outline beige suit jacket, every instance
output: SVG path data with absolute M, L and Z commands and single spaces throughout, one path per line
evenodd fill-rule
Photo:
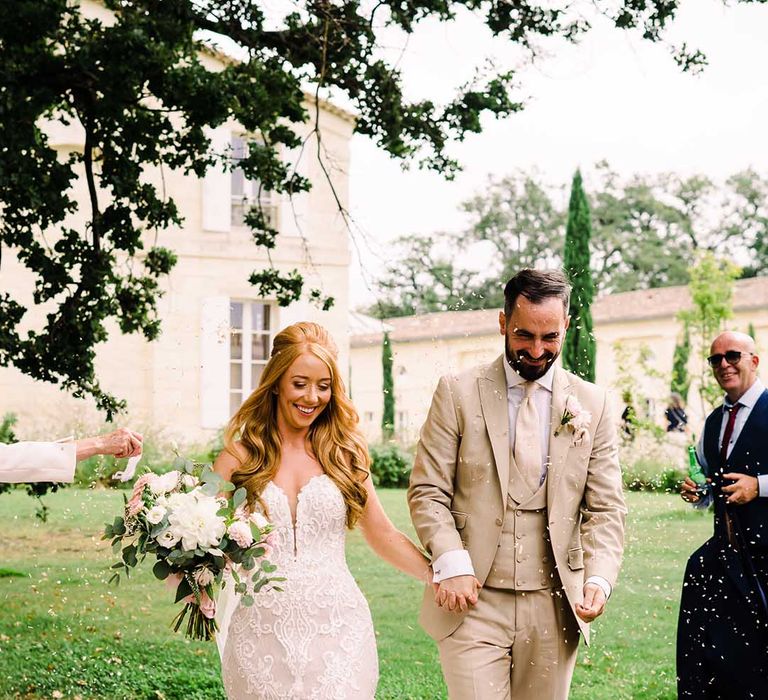
M 71 482 L 74 477 L 76 462 L 76 446 L 74 442 L 66 443 L 32 442 L 21 442 L 9 445 L 0 444 L 0 483 L 46 482 Z
M 441 377 L 425 423 L 422 429 L 408 493 L 411 516 L 421 542 L 434 561 L 445 552 L 464 548 L 468 550 L 477 578 L 484 584 L 495 556 L 505 518 L 510 462 L 507 386 L 502 356 L 493 362 L 456 376 Z M 557 569 L 571 609 L 583 599 L 583 585 L 586 578 L 597 574 L 614 586 L 621 564 L 626 510 L 623 497 L 615 421 L 603 390 L 556 366 L 553 385 L 547 496 L 549 533 Z M 452 633 L 463 620 L 464 614 L 445 611 L 434 603 L 432 589 L 426 588 L 420 621 L 427 632 L 438 641 Z M 570 393 L 593 415 L 588 436 L 577 446 L 572 432 L 567 427 L 554 436 Z M 589 641 L 589 625 L 576 618 L 585 639 Z

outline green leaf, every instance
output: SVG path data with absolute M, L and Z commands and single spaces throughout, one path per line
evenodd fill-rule
M 165 560 L 159 559 L 153 567 L 153 575 L 160 580 L 165 580 L 169 576 L 171 572 L 171 568 Z
M 131 567 L 135 567 L 138 562 L 136 554 L 137 552 L 137 548 L 133 543 L 123 549 L 122 556 L 123 560 L 127 566 Z
M 234 492 L 232 501 L 234 509 L 242 505 L 246 501 L 247 497 L 247 492 L 245 488 L 241 487 Z
M 215 483 L 205 483 L 200 487 L 200 491 L 207 496 L 214 497 L 218 494 L 220 489 L 218 487 Z
M 254 603 L 254 598 L 250 595 L 243 595 L 241 599 L 241 604 L 246 607 L 251 607 Z
M 261 570 L 268 574 L 273 572 L 277 570 L 277 567 L 266 560 L 262 560 L 261 565 Z
M 186 577 L 182 579 L 177 588 L 174 602 L 177 603 L 186 597 L 193 594 L 193 590 L 189 582 Z

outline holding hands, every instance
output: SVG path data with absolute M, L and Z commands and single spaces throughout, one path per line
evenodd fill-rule
M 452 612 L 464 612 L 471 606 L 477 603 L 479 590 L 482 586 L 476 577 L 472 575 L 463 575 L 445 579 L 439 583 L 433 584 L 435 588 L 435 602 L 441 607 Z
M 577 615 L 586 623 L 590 623 L 596 619 L 604 610 L 606 602 L 606 596 L 604 591 L 601 586 L 593 583 L 587 583 L 584 587 L 584 601 L 580 604 L 576 604 L 575 609 Z

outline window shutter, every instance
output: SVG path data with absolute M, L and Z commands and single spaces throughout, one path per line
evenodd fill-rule
M 231 173 L 219 164 L 209 168 L 204 177 L 202 185 L 202 224 L 204 230 L 214 232 L 229 232 L 231 225 L 231 207 L 232 203 L 231 190 Z M 211 140 L 211 149 L 218 154 L 224 154 L 229 153 L 232 135 L 228 127 L 222 126 L 208 132 Z
M 200 407 L 201 423 L 202 428 L 220 429 L 229 418 L 229 311 L 230 301 L 228 297 L 218 296 L 203 299 L 201 313 Z

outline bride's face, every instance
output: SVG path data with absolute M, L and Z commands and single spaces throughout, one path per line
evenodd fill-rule
M 294 361 L 282 376 L 278 384 L 277 396 L 278 424 L 294 430 L 307 429 L 326 407 L 331 398 L 331 372 L 322 360 L 310 352 L 305 352 Z

